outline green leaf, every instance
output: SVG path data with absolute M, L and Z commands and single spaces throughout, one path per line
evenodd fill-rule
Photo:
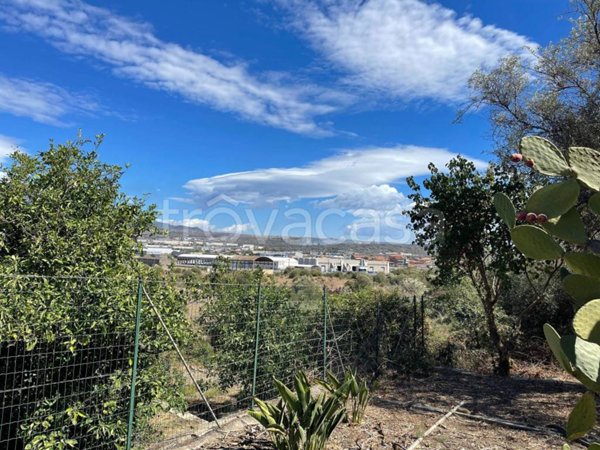
M 546 139 L 536 136 L 529 136 L 522 139 L 520 143 L 520 151 L 526 159 L 532 159 L 534 162 L 534 169 L 543 174 L 553 176 L 569 175 L 571 171 L 567 162 L 561 151 L 551 142 Z
M 599 379 L 600 357 L 600 345 L 586 341 L 576 336 L 569 335 L 561 337 L 561 348 L 573 366 L 596 385 L 592 387 L 585 383 L 591 390 L 598 391 L 600 387 L 598 384 Z
M 600 279 L 600 256 L 588 253 L 580 253 L 570 252 L 565 255 L 565 262 L 570 271 L 574 273 Z
M 584 393 L 574 408 L 569 415 L 566 428 L 567 439 L 571 441 L 585 436 L 594 426 L 596 422 L 596 408 L 594 394 L 588 391 L 589 392 Z
M 595 191 L 600 191 L 600 151 L 594 149 L 583 147 L 570 147 L 568 154 L 569 164 L 575 172 L 579 181 L 589 188 Z
M 596 299 L 588 302 L 578 310 L 573 320 L 573 328 L 580 338 L 596 343 L 600 343 L 600 299 Z
M 563 369 L 569 373 L 573 373 L 573 368 L 569 360 L 563 351 L 561 345 L 561 337 L 551 325 L 546 323 L 543 327 L 544 334 L 548 344 L 555 357 Z
M 530 225 L 521 225 L 514 228 L 511 232 L 512 238 L 516 246 L 526 257 L 537 260 L 551 260 L 561 258 L 564 252 L 562 248 L 550 235 L 540 228 Z
M 588 201 L 588 206 L 592 211 L 598 215 L 600 215 L 600 192 L 596 192 L 598 193 L 593 194 Z
M 600 450 L 600 443 L 592 443 L 588 448 L 588 450 Z
M 562 280 L 564 289 L 574 300 L 574 302 L 577 307 L 581 307 L 590 300 L 600 298 L 600 279 L 577 274 L 569 274 Z
M 578 182 L 572 178 L 563 182 L 548 185 L 537 190 L 532 194 L 527 203 L 526 208 L 526 212 L 541 213 L 546 214 L 548 218 L 553 218 L 558 217 L 565 213 L 575 206 L 579 197 L 580 189 Z
M 585 244 L 587 241 L 587 235 L 585 226 L 577 209 L 574 207 L 559 218 L 556 223 L 548 222 L 542 226 L 545 230 L 554 236 L 571 243 L 580 244 Z
M 507 225 L 509 228 L 513 228 L 515 226 L 516 218 L 516 210 L 510 198 L 505 194 L 501 192 L 495 194 L 493 201 L 495 207 L 498 214 Z

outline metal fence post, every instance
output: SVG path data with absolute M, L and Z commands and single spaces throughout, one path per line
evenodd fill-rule
M 422 351 L 425 351 L 426 346 L 425 345 L 425 312 L 424 299 L 424 295 L 422 295 L 421 298 L 421 346 Z
M 258 359 L 260 336 L 261 303 L 262 289 L 261 281 L 259 281 L 256 302 L 255 332 L 255 344 L 254 353 L 253 370 L 252 393 L 252 406 L 253 408 L 255 403 L 254 398 L 256 394 L 256 386 L 258 363 Z
M 417 303 L 417 299 L 416 295 L 413 295 L 413 349 L 416 353 L 417 350 L 418 334 L 418 322 Z
M 135 411 L 135 397 L 137 377 L 139 350 L 139 341 L 141 318 L 141 310 L 143 287 L 143 280 L 138 280 L 137 300 L 136 304 L 135 323 L 134 345 L 134 349 L 132 370 L 131 383 L 129 407 L 128 427 L 127 428 L 127 440 L 126 449 L 131 450 L 132 446 L 133 430 Z
M 325 286 L 323 286 L 323 293 L 322 297 L 323 303 L 323 379 L 326 379 L 327 371 L 327 312 L 328 306 L 327 291 Z

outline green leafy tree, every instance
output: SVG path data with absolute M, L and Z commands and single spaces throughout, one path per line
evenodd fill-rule
M 484 107 L 488 108 L 494 133 L 497 139 L 497 153 L 506 159 L 525 135 L 534 134 L 545 137 L 556 143 L 559 148 L 574 146 L 600 148 L 600 0 L 573 0 L 572 30 L 569 36 L 555 43 L 551 43 L 527 56 L 509 56 L 491 71 L 477 71 L 470 80 L 472 95 L 467 107 L 459 113 L 459 119 L 470 109 Z
M 477 292 L 484 310 L 488 333 L 496 355 L 496 372 L 508 376 L 510 368 L 509 350 L 504 338 L 499 331 L 495 312 L 503 286 L 508 283 L 511 275 L 522 270 L 523 258 L 515 254 L 509 233 L 503 228 L 494 208 L 493 199 L 496 192 L 505 192 L 516 198 L 523 195 L 524 187 L 521 177 L 515 170 L 507 171 L 492 165 L 482 174 L 473 163 L 458 156 L 447 164 L 448 172 L 442 172 L 432 164 L 428 167 L 432 175 L 422 183 L 428 194 L 423 193 L 419 184 L 412 177 L 407 180 L 413 192 L 409 197 L 414 203 L 414 207 L 408 211 L 416 243 L 422 246 L 434 258 L 437 271 L 434 282 L 439 285 L 458 282 L 465 277 L 471 281 Z
M 139 198 L 129 197 L 121 192 L 122 168 L 100 162 L 96 149 L 85 151 L 86 141 L 81 139 L 61 145 L 50 144 L 50 149 L 34 155 L 13 153 L 0 181 L 0 361 L 20 361 L 12 370 L 1 374 L 3 385 L 13 388 L 3 404 L 12 406 L 2 414 L 20 418 L 18 423 L 0 426 L 0 440 L 20 439 L 26 448 L 113 448 L 123 445 L 126 431 L 126 411 L 131 379 L 131 358 L 138 278 L 142 278 L 175 336 L 182 339 L 185 326 L 182 299 L 165 276 L 140 264 L 138 237 L 152 231 L 156 213 Z M 160 354 L 170 346 L 152 311 L 145 305 L 143 315 L 138 396 L 138 425 L 142 428 L 146 420 L 162 401 L 182 407 L 181 398 L 174 389 L 168 371 L 160 369 Z M 9 358 L 18 353 L 22 358 Z

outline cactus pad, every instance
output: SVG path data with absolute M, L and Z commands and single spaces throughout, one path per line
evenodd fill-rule
M 570 174 L 571 170 L 565 158 L 560 150 L 551 142 L 543 138 L 536 136 L 530 136 L 522 139 L 520 143 L 520 150 L 524 157 L 534 161 L 534 168 L 541 173 L 552 176 L 565 176 Z
M 594 393 L 589 391 L 584 393 L 574 408 L 569 415 L 566 427 L 566 434 L 567 440 L 571 441 L 582 437 L 592 430 L 596 423 L 597 416 L 595 398 Z
M 575 179 L 570 179 L 563 182 L 549 185 L 536 190 L 531 196 L 528 201 L 526 207 L 526 212 L 541 213 L 545 214 L 550 218 L 555 218 L 569 211 L 576 203 L 578 199 L 580 191 L 579 185 Z
M 590 300 L 600 298 L 600 279 L 577 274 L 568 274 L 562 281 L 564 290 L 573 298 L 573 302 L 577 307 L 581 307 Z
M 516 246 L 526 257 L 537 260 L 551 260 L 561 258 L 564 252 L 561 246 L 546 232 L 540 228 L 529 225 L 521 225 L 514 228 L 511 232 L 512 239 Z
M 574 273 L 600 279 L 600 256 L 589 253 L 576 253 L 570 252 L 565 255 L 565 262 L 569 270 Z
M 600 343 L 600 299 L 596 299 L 590 301 L 580 308 L 573 319 L 573 328 L 577 335 L 583 339 L 596 343 Z
M 577 175 L 577 179 L 589 188 L 596 191 L 600 191 L 600 151 L 584 147 L 569 147 L 568 157 L 570 165 L 576 174 Z
M 573 368 L 569 360 L 562 350 L 561 343 L 561 337 L 551 325 L 546 323 L 543 327 L 544 334 L 549 346 L 555 357 L 566 372 L 573 374 Z
M 600 376 L 599 372 L 600 364 L 600 345 L 585 340 L 575 336 L 568 335 L 561 337 L 561 347 L 564 353 L 570 361 L 572 365 L 576 368 L 575 375 L 587 387 L 592 389 L 597 392 L 600 388 L 598 384 Z M 577 372 L 581 372 L 584 377 L 579 377 Z
M 585 244 L 587 241 L 587 235 L 585 226 L 577 209 L 574 207 L 566 213 L 559 217 L 556 223 L 549 222 L 543 225 L 545 230 L 557 238 L 576 244 Z
M 510 198 L 506 194 L 502 193 L 496 193 L 493 200 L 496 211 L 510 229 L 515 226 L 516 218 L 516 211 L 514 206 Z

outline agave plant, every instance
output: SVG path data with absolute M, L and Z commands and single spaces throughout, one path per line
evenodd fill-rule
M 529 198 L 524 211 L 517 213 L 510 199 L 505 194 L 498 194 L 494 200 L 497 211 L 511 231 L 512 239 L 517 249 L 530 259 L 554 261 L 556 269 L 561 268 L 563 288 L 572 298 L 576 312 L 573 322 L 574 335 L 560 336 L 551 325 L 545 324 L 544 331 L 548 344 L 563 369 L 579 380 L 589 390 L 580 399 L 569 416 L 566 428 L 568 440 L 574 440 L 587 434 L 596 423 L 595 393 L 600 393 L 600 268 L 599 241 L 590 237 L 581 215 L 585 209 L 596 215 L 600 214 L 600 151 L 582 147 L 572 147 L 564 154 L 548 140 L 538 137 L 526 137 L 521 141 L 520 154 L 513 155 L 513 162 L 522 161 L 534 170 L 549 176 L 556 177 L 558 181 L 536 190 Z M 600 450 L 600 444 L 594 443 L 588 449 Z
M 269 433 L 276 450 L 324 450 L 331 434 L 345 416 L 345 409 L 339 397 L 335 395 L 328 396 L 321 394 L 315 397 L 311 392 L 311 385 L 305 373 L 299 371 L 294 378 L 294 392 L 278 380 L 273 380 L 281 398 L 276 405 L 255 399 L 258 410 L 250 410 L 248 414 L 258 421 Z
M 338 397 L 343 404 L 346 405 L 346 420 L 355 424 L 360 424 L 364 416 L 370 397 L 370 392 L 365 379 L 359 381 L 356 373 L 349 371 L 345 373 L 343 382 L 340 380 L 329 370 L 326 375 L 326 380 L 318 380 L 317 382 L 327 390 L 332 395 Z M 347 407 L 349 400 L 351 403 L 351 407 L 349 411 Z

